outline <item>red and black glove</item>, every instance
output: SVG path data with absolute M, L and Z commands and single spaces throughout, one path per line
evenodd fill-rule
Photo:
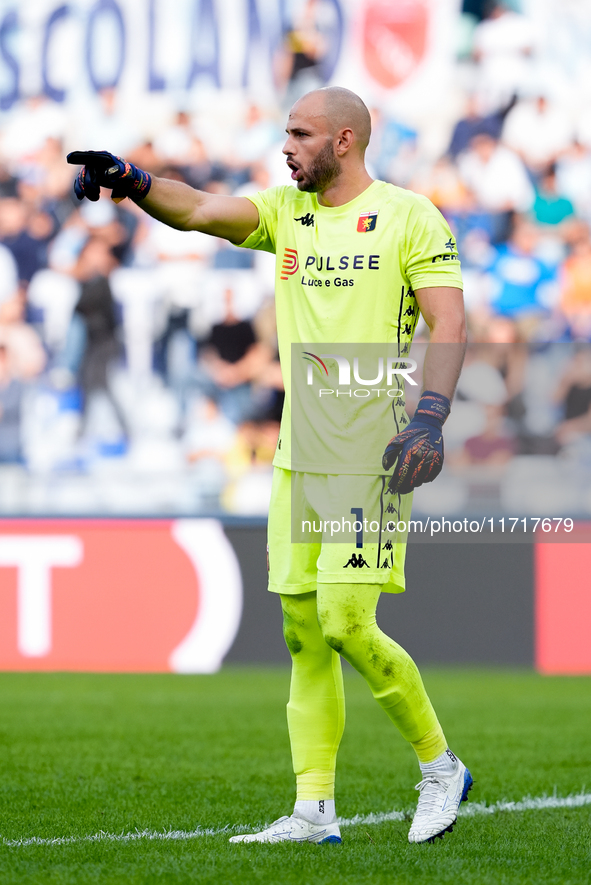
M 112 189 L 112 199 L 118 201 L 127 197 L 137 202 L 143 199 L 149 192 L 151 185 L 151 176 L 146 172 L 138 168 L 132 164 L 106 151 L 75 151 L 67 154 L 67 162 L 74 165 L 83 164 L 81 169 L 74 183 L 74 190 L 78 199 L 81 200 L 85 197 L 91 201 L 99 201 L 101 186 Z
M 451 405 L 449 399 L 443 395 L 432 391 L 424 391 L 408 428 L 391 439 L 386 448 L 382 460 L 384 470 L 389 471 L 395 463 L 396 465 L 388 484 L 388 490 L 392 493 L 406 494 L 423 484 L 434 480 L 440 473 L 443 465 L 444 455 L 442 427 L 449 414 Z

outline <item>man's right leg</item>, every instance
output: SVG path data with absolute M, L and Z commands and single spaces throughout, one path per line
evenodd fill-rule
M 292 816 L 280 818 L 260 833 L 232 837 L 231 841 L 256 842 L 300 841 L 325 842 L 341 842 L 335 810 L 334 793 L 336 758 L 344 727 L 345 717 L 344 691 L 340 656 L 324 641 L 318 622 L 315 591 L 301 594 L 281 595 L 284 623 L 284 637 L 292 658 L 292 668 L 290 694 L 287 710 L 288 725 L 297 790 L 295 807 Z
M 292 670 L 289 702 L 287 706 L 288 723 L 294 771 L 296 776 L 298 802 L 329 802 L 334 808 L 334 791 L 336 758 L 345 723 L 345 700 L 340 656 L 325 641 L 318 622 L 316 592 L 297 595 L 281 595 L 284 620 L 284 637 L 292 658 Z
M 340 657 L 323 639 L 318 622 L 316 600 L 317 562 L 321 547 L 319 537 L 315 543 L 292 543 L 292 495 L 301 504 L 303 500 L 303 475 L 275 467 L 269 514 L 268 546 L 269 590 L 280 595 L 284 619 L 284 634 L 292 659 L 292 673 L 290 697 L 287 709 L 293 763 L 297 781 L 297 799 L 293 815 L 282 818 L 260 833 L 232 837 L 231 841 L 264 842 L 289 841 L 341 842 L 334 807 L 334 784 L 336 756 L 344 726 L 344 696 Z M 314 518 L 311 511 L 300 515 Z

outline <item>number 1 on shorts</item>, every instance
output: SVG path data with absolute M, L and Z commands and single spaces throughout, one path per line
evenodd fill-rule
M 356 530 L 356 548 L 363 548 L 363 508 L 351 508 L 351 514 L 357 517 L 356 522 L 359 522 L 360 526 L 360 530 Z

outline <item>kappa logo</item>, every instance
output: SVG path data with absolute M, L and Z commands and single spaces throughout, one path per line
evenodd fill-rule
M 361 213 L 358 220 L 357 228 L 357 232 L 370 232 L 376 229 L 378 211 L 371 211 L 369 212 Z
M 297 250 L 285 247 L 280 278 L 282 280 L 287 280 L 289 276 L 297 272 L 299 268 L 299 263 Z
M 344 568 L 351 566 L 354 568 L 369 567 L 369 565 L 360 552 L 357 556 L 354 552 L 351 557 L 348 561 L 343 567 Z
M 307 227 L 314 226 L 314 214 L 308 213 L 307 214 L 299 217 L 294 218 L 294 221 L 301 222 L 302 226 Z

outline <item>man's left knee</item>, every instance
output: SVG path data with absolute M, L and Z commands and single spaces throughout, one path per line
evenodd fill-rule
M 325 642 L 338 653 L 346 656 L 348 648 L 356 641 L 362 638 L 364 631 L 364 627 L 353 611 L 336 613 L 325 609 L 319 609 L 318 614 L 319 625 Z

